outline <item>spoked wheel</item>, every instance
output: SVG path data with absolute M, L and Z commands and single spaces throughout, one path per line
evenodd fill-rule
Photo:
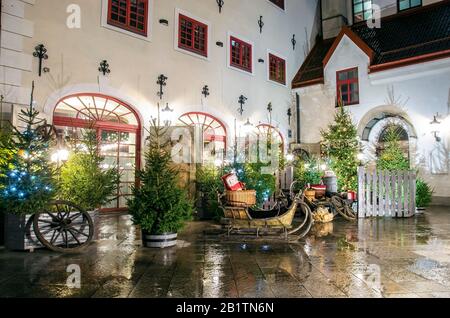
M 304 214 L 304 218 L 303 222 L 296 226 L 294 226 L 294 228 L 287 233 L 290 235 L 294 235 L 296 240 L 299 240 L 305 237 L 310 231 L 312 227 L 313 222 L 312 213 L 310 207 L 305 203 L 300 201 L 299 206 L 299 207 L 303 214 Z
M 93 238 L 94 231 L 94 227 L 92 219 L 88 213 L 82 209 L 67 201 L 53 201 L 44 212 L 35 214 L 33 224 L 34 231 L 39 241 L 46 247 L 53 251 L 65 253 L 76 253 L 81 251 L 89 245 Z
M 345 219 L 349 221 L 356 221 L 357 218 L 355 213 L 351 207 L 341 197 L 337 196 L 333 196 L 331 199 L 332 204 L 337 213 L 340 215 Z
M 56 128 L 52 125 L 46 124 L 37 128 L 36 133 L 46 142 L 56 140 L 57 133 Z

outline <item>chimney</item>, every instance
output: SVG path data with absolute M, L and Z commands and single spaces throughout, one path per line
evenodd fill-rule
M 348 5 L 348 0 L 321 0 L 321 6 L 322 26 L 323 38 L 326 39 L 332 38 L 337 36 L 341 30 L 343 26 L 348 25 L 349 23 L 348 8 L 347 3 Z

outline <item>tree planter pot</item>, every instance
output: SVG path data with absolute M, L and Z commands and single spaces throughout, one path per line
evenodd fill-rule
M 10 250 L 17 251 L 31 251 L 35 249 L 40 249 L 45 247 L 39 242 L 36 236 L 33 229 L 33 215 L 18 216 L 11 214 L 5 214 L 4 229 L 5 235 L 5 248 Z M 96 226 L 95 226 L 98 214 L 98 211 L 91 211 L 89 213 L 94 223 L 94 235 L 93 239 L 94 241 L 98 239 L 98 232 Z
M 175 246 L 177 243 L 177 233 L 167 233 L 159 235 L 155 235 L 147 233 L 148 232 L 143 231 L 142 234 L 143 243 L 144 247 L 153 248 L 166 248 Z

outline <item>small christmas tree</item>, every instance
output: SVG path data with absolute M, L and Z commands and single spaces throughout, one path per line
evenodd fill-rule
M 181 229 L 185 221 L 190 219 L 193 209 L 193 203 L 189 200 L 187 191 L 181 188 L 178 183 L 179 173 L 177 169 L 173 166 L 170 148 L 170 143 L 165 137 L 167 133 L 167 128 L 160 126 L 159 120 L 151 120 L 149 142 L 145 157 L 146 161 L 144 170 L 138 171 L 138 176 L 141 183 L 141 187 L 134 187 L 132 192 L 134 196 L 128 203 L 129 208 L 129 212 L 132 216 L 135 224 L 140 225 L 143 231 L 152 234 L 174 233 Z
M 0 194 L 3 207 L 6 212 L 20 215 L 29 214 L 33 214 L 42 210 L 54 196 L 55 190 L 55 184 L 54 179 L 55 167 L 50 161 L 50 140 L 41 134 L 38 129 L 45 121 L 38 118 L 39 113 L 33 106 L 34 83 L 33 82 L 30 104 L 28 110 L 21 110 L 19 117 L 20 121 L 24 123 L 25 127 L 23 131 L 13 126 L 12 135 L 7 144 L 3 144 L 2 147 L 7 147 L 11 156 L 7 162 L 2 164 L 5 174 L 1 181 L 3 188 Z
M 89 211 L 99 208 L 112 200 L 110 198 L 117 194 L 117 190 L 120 179 L 120 175 L 116 169 L 102 169 L 105 158 L 101 156 L 97 136 L 95 130 L 89 130 L 83 134 L 82 144 L 86 147 L 81 151 L 75 147 L 75 151 L 61 168 L 60 185 L 59 193 L 65 200 L 69 200 L 78 206 Z
M 353 123 L 349 112 L 341 105 L 335 116 L 335 122 L 329 125 L 327 130 L 322 132 L 322 146 L 324 150 L 324 155 L 328 157 L 330 161 L 330 167 L 335 173 L 338 178 L 338 183 L 341 191 L 357 190 L 357 170 L 358 166 L 357 155 L 359 150 L 358 147 L 357 131 L 356 127 Z
M 381 170 L 393 171 L 404 170 L 410 170 L 410 165 L 408 160 L 405 156 L 400 146 L 400 136 L 398 130 L 396 126 L 392 125 L 393 126 L 388 127 L 386 133 L 386 142 L 387 146 L 382 152 L 380 157 L 377 161 L 377 168 Z

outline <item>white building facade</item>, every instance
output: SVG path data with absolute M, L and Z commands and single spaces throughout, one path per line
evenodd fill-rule
M 378 0 L 363 1 L 349 1 L 324 1 L 321 8 L 334 11 L 323 11 L 323 38 L 319 40 L 297 75 L 293 82 L 293 90 L 299 97 L 298 105 L 300 122 L 298 143 L 307 150 L 316 151 L 321 138 L 320 131 L 333 121 L 338 99 L 342 99 L 357 126 L 366 163 L 373 164 L 377 157 L 377 150 L 386 127 L 393 124 L 399 126 L 405 134 L 406 153 L 411 161 L 411 168 L 420 170 L 420 174 L 434 189 L 434 204 L 450 204 L 450 165 L 449 160 L 450 138 L 450 47 L 448 39 L 450 31 L 447 15 L 450 11 L 450 1 L 412 1 Z M 370 25 L 363 21 L 348 27 L 340 23 L 345 20 L 350 24 L 363 14 L 361 9 L 371 13 L 366 16 Z M 377 22 L 372 20 L 375 4 L 379 7 L 380 25 L 370 28 Z
M 288 148 L 289 130 L 287 111 L 293 100 L 290 84 L 296 72 L 303 61 L 317 33 L 318 2 L 310 0 L 224 0 L 222 8 L 216 0 L 2 0 L 1 25 L 0 90 L 2 97 L 4 118 L 10 117 L 15 125 L 19 125 L 16 114 L 20 108 L 30 103 L 31 83 L 35 83 L 34 102 L 41 114 L 61 132 L 72 137 L 79 136 L 79 131 L 89 122 L 94 122 L 106 149 L 119 153 L 118 158 L 110 158 L 112 163 L 119 161 L 129 172 L 124 181 L 122 192 L 127 195 L 134 180 L 133 166 L 140 164 L 144 145 L 145 131 L 151 118 L 157 117 L 157 103 L 174 111 L 165 114 L 174 125 L 200 125 L 203 129 L 205 142 L 221 142 L 224 146 L 233 144 L 235 132 L 238 136 L 248 119 L 255 126 L 275 128 Z M 37 48 L 41 43 L 47 51 L 41 65 Z M 238 113 L 240 95 L 246 98 L 242 114 Z M 156 84 L 160 75 L 167 77 L 163 86 Z M 270 117 L 266 108 L 270 102 L 274 109 Z M 116 205 L 123 208 L 125 198 Z M 108 150 L 105 155 L 115 157 Z

